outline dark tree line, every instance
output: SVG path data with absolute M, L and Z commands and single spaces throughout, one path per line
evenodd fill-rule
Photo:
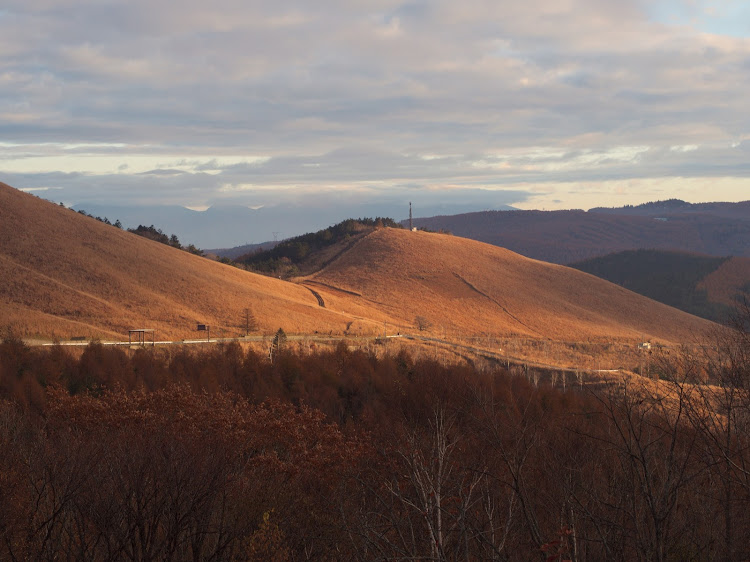
M 94 219 L 107 225 L 114 226 L 119 229 L 122 229 L 122 224 L 118 218 L 113 224 L 106 216 L 102 218 L 103 217 L 95 216 L 90 214 L 84 210 L 79 210 L 78 213 L 82 215 L 87 216 Z M 58 205 L 64 207 L 64 204 L 62 202 Z
M 335 350 L 303 355 L 280 346 L 272 359 L 233 343 L 197 350 L 142 349 L 135 352 L 94 344 L 75 354 L 62 347 L 32 348 L 9 336 L 0 345 L 0 500 L 0 559 L 173 560 L 740 560 L 749 558 L 750 504 L 750 336 L 741 321 L 701 357 L 681 355 L 663 367 L 669 380 L 621 383 L 593 391 L 563 391 L 499 369 L 479 372 L 469 365 L 446 366 L 401 352 L 380 357 L 340 345 Z
M 376 217 L 370 218 L 348 219 L 322 230 L 281 241 L 272 248 L 267 250 L 260 249 L 255 252 L 238 257 L 235 261 L 255 271 L 263 273 L 274 273 L 281 269 L 298 268 L 310 256 L 332 245 L 343 242 L 359 234 L 368 229 L 380 227 L 403 228 L 397 222 L 389 218 Z
M 166 234 L 160 229 L 155 228 L 154 225 L 148 226 L 140 225 L 133 229 L 129 229 L 127 231 L 135 234 L 178 249 L 181 249 L 193 254 L 203 256 L 204 252 L 192 244 L 184 246 L 180 243 L 179 239 L 175 234 L 169 235 Z

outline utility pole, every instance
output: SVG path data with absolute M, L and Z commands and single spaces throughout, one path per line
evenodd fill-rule
M 409 202 L 409 229 L 411 232 L 413 228 L 412 213 L 412 204 L 413 203 Z

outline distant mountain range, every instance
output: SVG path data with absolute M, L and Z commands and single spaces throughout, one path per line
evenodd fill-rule
M 616 252 L 638 249 L 663 249 L 719 256 L 750 256 L 750 202 L 693 204 L 673 199 L 619 208 L 596 208 L 589 210 L 544 211 L 496 210 L 453 214 L 462 211 L 461 207 L 419 207 L 420 217 L 413 220 L 415 226 L 436 231 L 443 231 L 510 249 L 525 256 L 554 263 L 567 264 Z M 317 231 L 349 218 L 382 216 L 399 220 L 409 213 L 406 205 L 382 204 L 341 205 L 322 208 L 288 205 L 269 206 L 256 209 L 236 205 L 214 206 L 201 212 L 177 206 L 115 206 L 81 203 L 73 208 L 115 221 L 119 219 L 125 228 L 153 225 L 166 233 L 177 235 L 183 244 L 192 244 L 223 257 L 234 258 L 253 251 L 261 244 L 266 250 L 274 242 Z M 427 218 L 429 213 L 441 213 Z
M 214 252 L 231 258 L 239 254 L 230 250 L 238 246 L 251 246 L 277 241 L 320 230 L 349 218 L 372 217 L 389 217 L 399 219 L 409 216 L 408 200 L 404 202 L 387 202 L 373 203 L 365 201 L 360 203 L 316 204 L 302 201 L 298 204 L 283 204 L 261 207 L 256 209 L 240 205 L 215 205 L 201 212 L 178 206 L 121 206 L 82 202 L 73 206 L 74 210 L 83 210 L 92 215 L 108 219 L 112 222 L 119 219 L 125 228 L 135 228 L 140 225 L 148 226 L 152 225 L 166 233 L 176 235 L 183 244 L 193 244 L 203 249 L 228 249 L 229 252 Z M 449 212 L 465 212 L 477 207 L 466 205 L 425 205 L 420 207 L 420 213 L 424 216 Z M 505 205 L 496 208 L 511 209 Z
M 670 199 L 662 201 L 650 202 L 634 206 L 630 205 L 618 208 L 607 208 L 601 207 L 593 208 L 588 212 L 641 216 L 660 216 L 702 214 L 741 220 L 750 220 L 750 200 L 736 203 L 723 202 L 701 203 L 695 204 L 676 199 Z
M 714 256 L 739 256 L 750 257 L 750 201 L 735 203 L 692 204 L 677 200 L 671 200 L 624 208 L 559 211 L 490 211 L 415 219 L 414 226 L 437 231 L 448 231 L 456 235 L 507 248 L 528 257 L 554 263 L 567 264 L 616 252 L 639 249 L 657 249 L 690 252 Z

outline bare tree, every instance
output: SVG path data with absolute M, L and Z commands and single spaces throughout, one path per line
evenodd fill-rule
M 243 311 L 241 327 L 244 328 L 245 336 L 247 336 L 252 332 L 256 331 L 258 328 L 257 320 L 253 312 L 251 307 L 246 307 Z
M 750 500 L 750 306 L 744 299 L 726 326 L 715 330 L 705 345 L 699 347 L 699 353 L 691 353 L 686 349 L 662 363 L 661 368 L 674 386 L 691 384 L 693 391 L 687 414 L 701 441 L 703 459 L 715 485 L 706 489 L 716 513 L 720 513 L 723 531 L 721 537 L 716 537 L 725 560 L 746 559 L 750 554 L 750 548 L 747 544 L 748 512 Z
M 419 315 L 415 317 L 415 325 L 419 331 L 426 331 L 432 327 L 432 323 L 425 317 Z

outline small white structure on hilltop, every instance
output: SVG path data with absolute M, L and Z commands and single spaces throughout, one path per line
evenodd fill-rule
M 638 344 L 638 349 L 641 350 L 647 350 L 645 351 L 651 350 L 651 343 L 649 342 L 643 342 Z

